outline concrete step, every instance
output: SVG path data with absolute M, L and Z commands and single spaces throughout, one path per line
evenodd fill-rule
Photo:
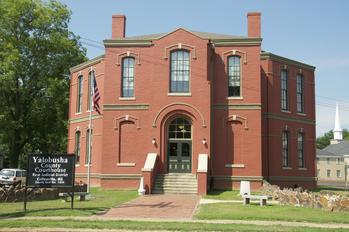
M 153 188 L 153 193 L 169 193 L 190 194 L 196 194 L 197 192 L 197 182 L 196 175 L 189 173 L 172 173 L 168 174 L 161 174 L 157 175 Z
M 153 189 L 152 193 L 157 194 L 164 194 L 168 193 L 175 194 L 197 194 L 197 190 L 188 191 L 188 190 L 183 191 L 181 190 L 175 189 L 177 190 L 157 190 Z

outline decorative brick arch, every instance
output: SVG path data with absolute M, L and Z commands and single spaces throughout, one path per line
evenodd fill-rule
M 140 129 L 140 123 L 138 118 L 130 115 L 126 115 L 116 118 L 115 119 L 114 129 L 117 130 L 119 129 L 121 123 L 125 121 L 132 122 L 133 122 L 137 129 Z
M 164 115 L 166 110 L 176 106 L 181 106 L 181 108 L 176 108 L 173 110 L 185 110 L 185 108 L 189 109 L 190 112 L 194 112 L 201 120 L 201 124 L 203 128 L 206 128 L 205 120 L 202 114 L 197 108 L 190 104 L 186 103 L 178 102 L 174 102 L 176 103 L 172 103 L 165 106 L 161 109 L 158 112 L 155 117 L 153 121 L 152 127 L 156 128 L 157 126 L 158 120 L 161 115 Z
M 122 58 L 127 57 L 131 57 L 135 59 L 137 63 L 137 65 L 141 65 L 140 58 L 140 57 L 139 53 L 135 53 L 131 51 L 127 51 L 122 53 L 117 54 L 117 61 L 116 65 L 119 66 L 121 65 L 120 60 L 122 60 Z
M 246 64 L 247 64 L 247 52 L 242 51 L 234 49 L 232 50 L 226 51 L 222 53 L 222 57 L 225 58 L 232 55 L 236 55 L 242 57 L 243 59 L 243 63 Z
M 235 121 L 240 122 L 244 125 L 244 129 L 247 130 L 248 130 L 248 122 L 247 118 L 237 115 L 232 115 L 228 116 L 225 120 L 224 118 L 223 127 L 230 122 L 234 122 Z
M 181 49 L 187 50 L 190 51 L 191 56 L 193 60 L 195 60 L 197 59 L 196 52 L 196 48 L 197 47 L 193 46 L 187 44 L 179 43 L 178 44 L 174 44 L 164 48 L 164 55 L 163 59 L 167 60 L 169 56 L 169 53 L 174 50 Z

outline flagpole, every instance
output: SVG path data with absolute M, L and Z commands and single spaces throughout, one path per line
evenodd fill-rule
M 88 151 L 88 158 L 87 175 L 87 194 L 90 194 L 90 175 L 91 157 L 91 146 L 92 128 L 92 116 L 93 102 L 94 86 L 92 86 L 93 82 L 93 78 L 91 74 L 90 78 L 90 97 L 90 101 L 89 105 L 90 109 L 89 116 L 89 127 L 88 125 L 89 131 L 89 139 L 88 144 L 89 142 Z

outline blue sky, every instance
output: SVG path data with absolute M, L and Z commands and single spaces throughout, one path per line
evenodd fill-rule
M 335 103 L 339 102 L 342 128 L 349 128 L 349 12 L 349 1 L 343 0 L 322 1 L 318 0 L 264 0 L 199 0 L 174 0 L 170 1 L 162 0 L 75 0 L 59 0 L 70 8 L 72 12 L 70 28 L 75 34 L 81 36 L 89 58 L 102 54 L 103 50 L 97 47 L 102 46 L 102 40 L 111 37 L 111 14 L 123 14 L 127 16 L 126 29 L 126 35 L 130 36 L 163 32 L 167 32 L 179 27 L 202 31 L 236 35 L 247 35 L 247 12 L 258 11 L 262 12 L 262 34 L 263 40 L 262 49 L 283 56 L 316 66 L 316 88 L 317 136 L 321 135 L 334 127 Z M 100 41 L 99 45 L 92 41 Z

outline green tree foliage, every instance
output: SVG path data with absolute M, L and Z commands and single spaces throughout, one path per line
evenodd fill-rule
M 316 139 L 316 144 L 318 149 L 322 149 L 330 145 L 330 140 L 333 139 L 333 132 L 332 130 L 328 132 L 327 132 L 322 136 L 321 136 Z M 343 129 L 343 139 L 345 140 L 349 140 L 349 133 L 348 129 Z
M 69 68 L 86 60 L 85 50 L 78 41 L 78 37 L 68 30 L 68 24 L 71 13 L 66 6 L 56 1 L 30 0 L 0 0 L 0 145 L 9 159 L 11 168 L 20 166 L 20 161 L 26 159 L 23 155 L 29 152 L 43 152 L 66 151 L 67 122 L 69 91 Z

